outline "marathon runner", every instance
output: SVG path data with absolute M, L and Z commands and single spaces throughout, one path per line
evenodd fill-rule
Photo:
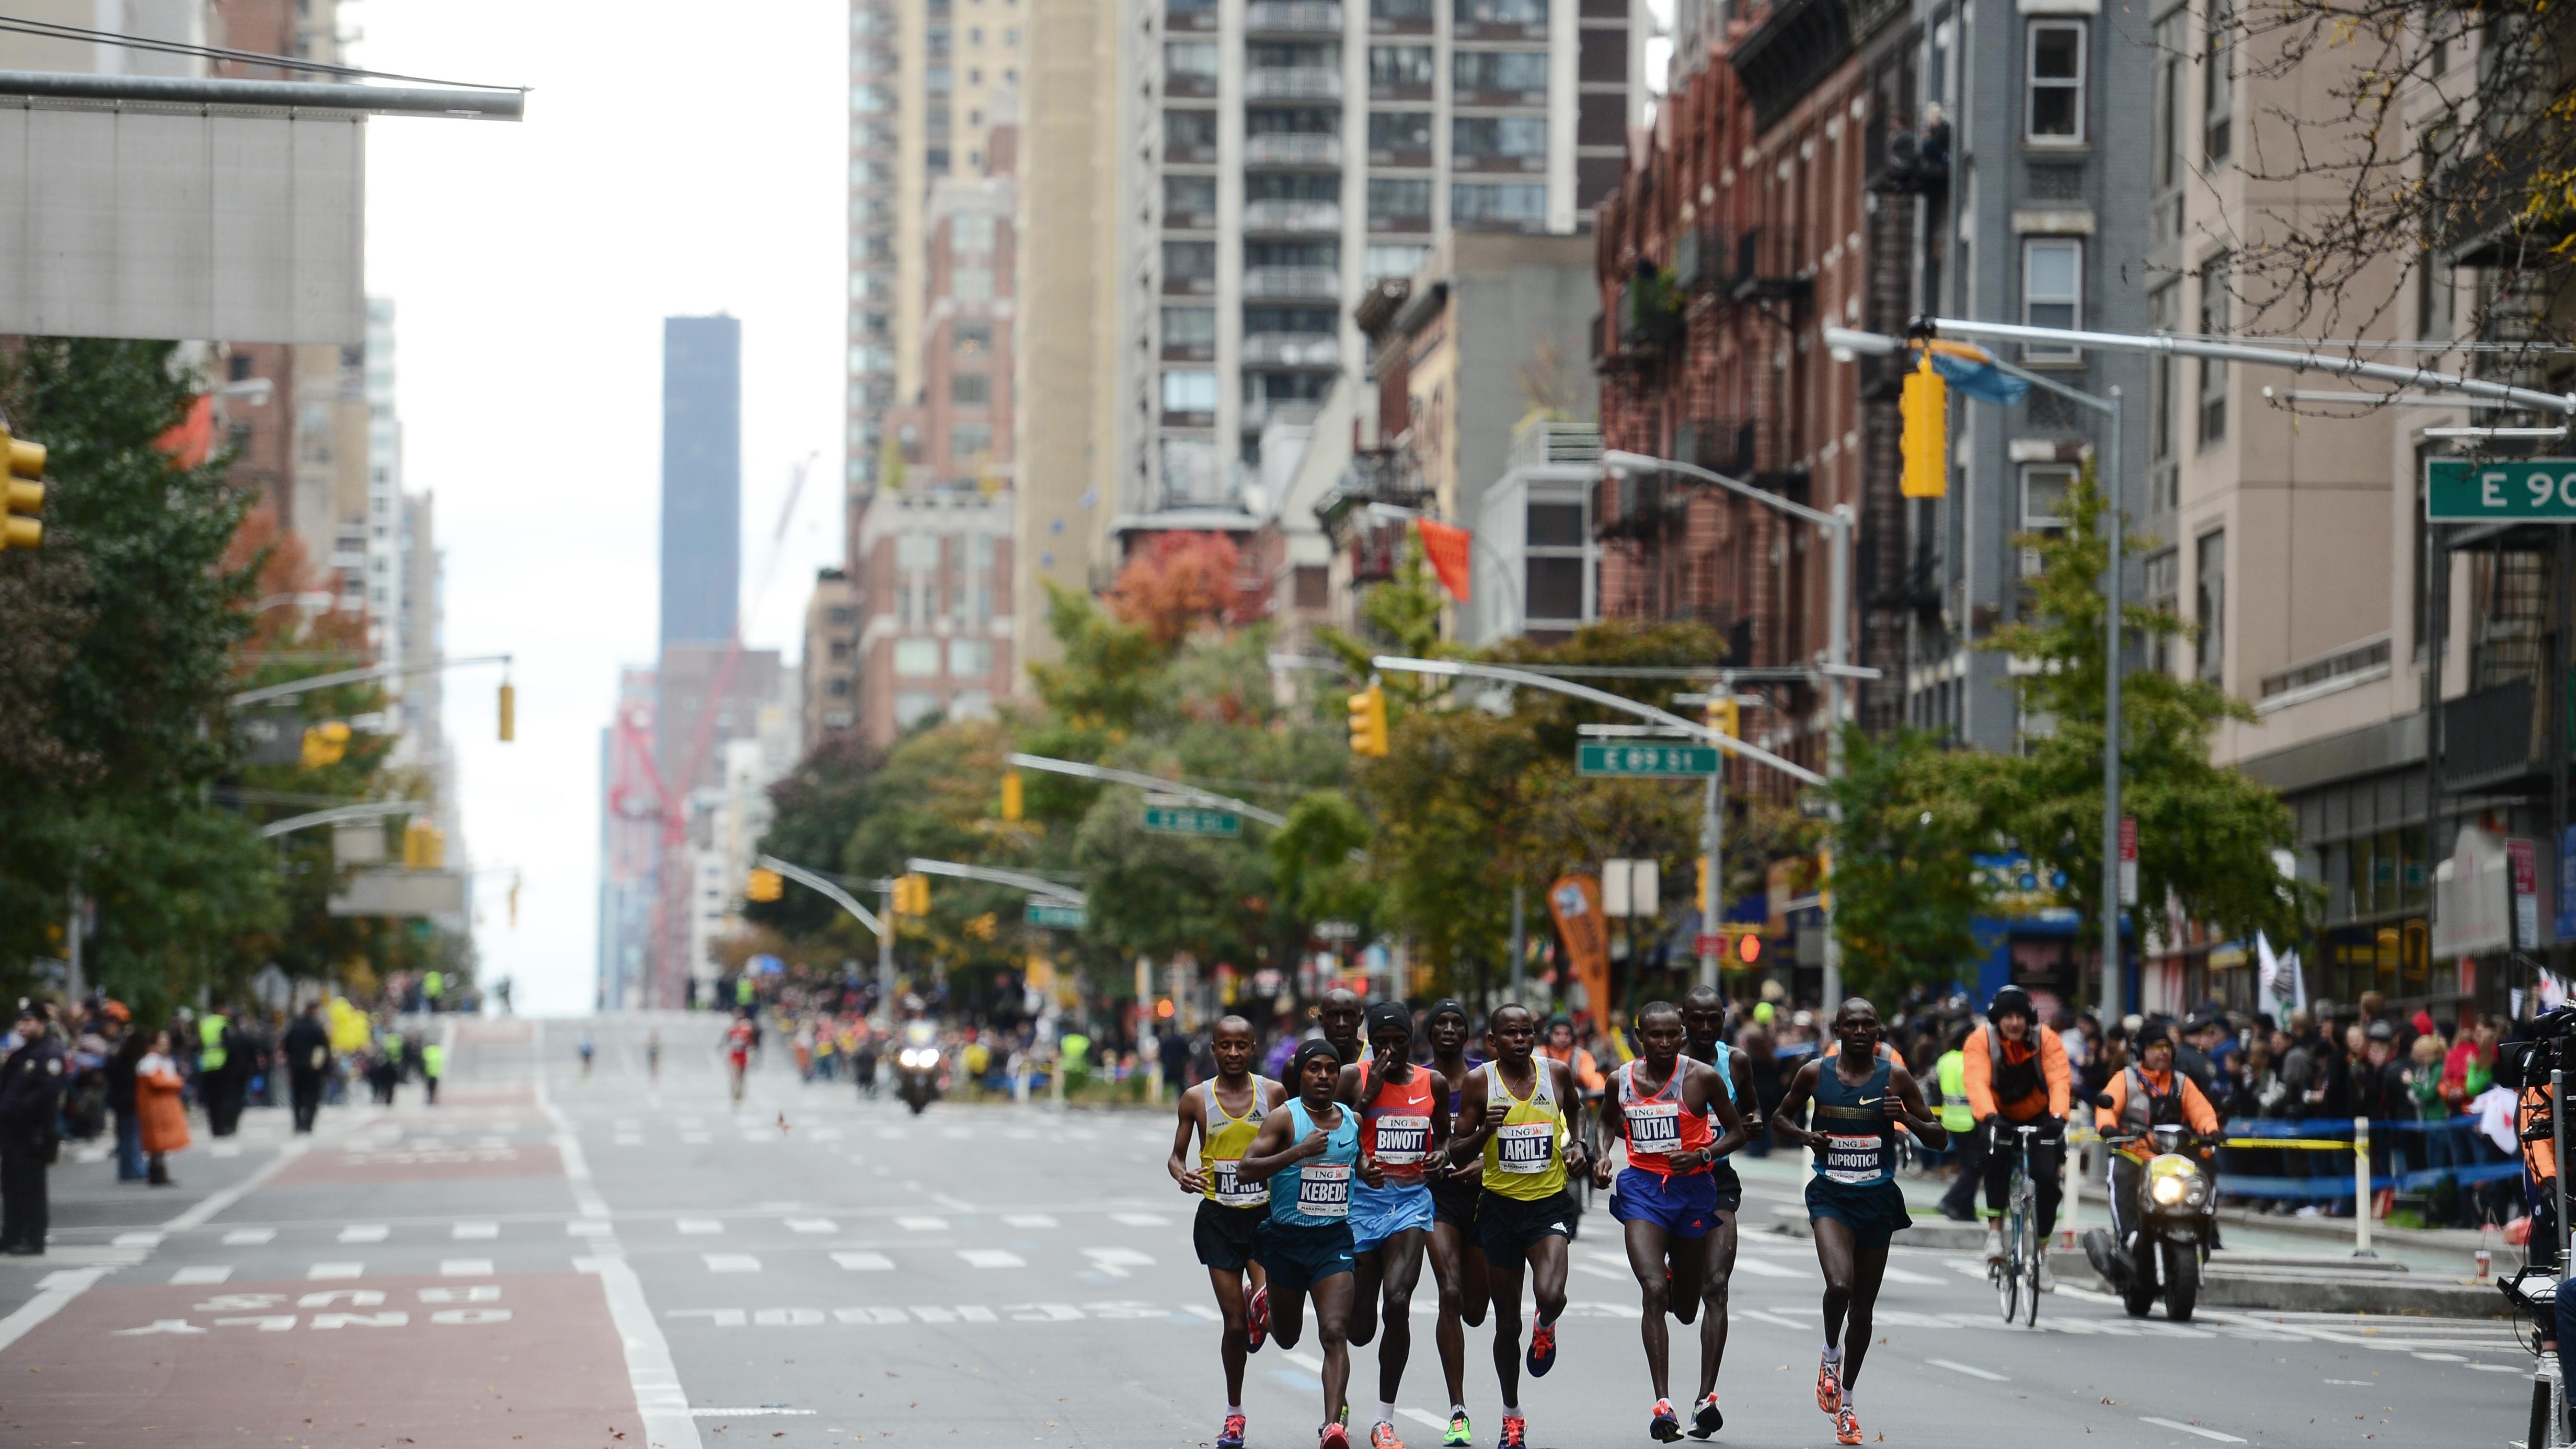
M 757 1037 L 757 1028 L 747 1007 L 728 1026 L 723 1043 L 728 1061 L 729 1083 L 731 1104 L 738 1109 L 743 1099 L 749 1056 Z
M 1557 1323 L 1565 1308 L 1571 1197 L 1566 1188 L 1569 1169 L 1582 1171 L 1587 1154 L 1582 1103 L 1569 1066 L 1534 1055 L 1539 1025 L 1530 1009 L 1512 1002 L 1494 1010 L 1489 1031 L 1498 1057 L 1470 1076 L 1462 1093 L 1461 1122 L 1474 1124 L 1453 1137 L 1448 1155 L 1452 1163 L 1482 1152 L 1482 1190 L 1477 1209 L 1479 1237 L 1488 1266 L 1496 1328 L 1492 1347 L 1502 1398 L 1501 1449 L 1525 1449 L 1527 1427 L 1519 1402 L 1522 1273 L 1529 1268 L 1538 1311 L 1527 1354 L 1529 1374 L 1543 1377 L 1556 1361 Z
M 1688 1324 L 1709 1278 L 1706 1262 L 1707 1238 L 1720 1219 L 1711 1165 L 1720 1154 L 1741 1147 L 1750 1134 L 1714 1068 L 1680 1055 L 1686 1034 L 1681 1012 L 1670 1003 L 1656 1000 L 1638 1012 L 1637 1027 L 1644 1054 L 1613 1071 L 1596 1125 L 1600 1144 L 1591 1170 L 1595 1187 L 1611 1187 L 1610 1145 L 1623 1140 L 1627 1157 L 1610 1204 L 1613 1218 L 1623 1223 L 1627 1254 L 1642 1291 L 1641 1333 L 1655 1395 L 1649 1433 L 1658 1440 L 1677 1441 L 1684 1431 L 1669 1395 L 1668 1310 Z M 1712 1433 L 1720 1426 L 1710 1369 L 1693 1416 Z M 1680 1285 L 1682 1304 L 1673 1303 L 1675 1285 Z M 1724 1136 L 1712 1134 L 1712 1114 Z
M 648 1080 L 657 1083 L 661 1046 L 658 1028 L 649 1032 L 645 1050 L 648 1069 Z
M 1238 1165 L 1238 1181 L 1270 1184 L 1269 1219 L 1260 1225 L 1254 1253 L 1275 1292 L 1269 1295 L 1269 1327 L 1284 1349 L 1293 1349 L 1302 1335 L 1305 1300 L 1311 1294 L 1323 1355 L 1322 1385 L 1325 1416 L 1319 1431 L 1319 1449 L 1350 1449 L 1346 1425 L 1349 1362 L 1346 1335 L 1353 1294 L 1354 1255 L 1349 1220 L 1353 1176 L 1374 1188 L 1385 1185 L 1382 1169 L 1359 1154 L 1359 1113 L 1341 1107 L 1333 1098 L 1340 1077 L 1337 1056 L 1329 1042 L 1309 1041 L 1299 1046 L 1289 1069 L 1298 1093 L 1265 1120 Z
M 1488 1270 L 1477 1234 L 1477 1208 L 1481 1190 L 1481 1161 L 1451 1163 L 1445 1151 L 1431 1163 L 1428 1178 L 1435 1217 L 1429 1240 L 1429 1256 L 1439 1295 L 1435 1336 L 1453 1412 L 1441 1442 L 1446 1449 L 1472 1444 L 1472 1429 L 1463 1401 L 1465 1360 L 1464 1329 L 1484 1325 L 1489 1301 Z M 1477 1070 L 1466 1053 L 1472 1025 L 1463 1004 L 1451 998 L 1432 1005 L 1423 1024 L 1433 1052 L 1429 1068 L 1445 1085 L 1445 1106 L 1454 1132 L 1459 1129 L 1462 1090 Z
M 1827 1283 L 1823 1298 L 1824 1341 L 1817 1383 L 1817 1405 L 1834 1419 L 1838 1444 L 1863 1443 L 1852 1394 L 1866 1353 L 1893 1232 L 1909 1226 L 1908 1208 L 1894 1177 L 1896 1133 L 1900 1125 L 1933 1150 L 1947 1146 L 1948 1133 L 1926 1107 L 1919 1087 L 1904 1063 L 1879 1055 L 1881 1024 L 1872 1002 L 1856 997 L 1845 1000 L 1832 1023 L 1838 1051 L 1799 1068 L 1771 1122 L 1781 1140 L 1812 1149 L 1815 1157 L 1806 1196 L 1819 1261 Z M 1819 1131 L 1798 1125 L 1812 1099 Z M 1848 1352 L 1842 1345 L 1848 1320 Z
M 1326 993 L 1319 1004 L 1320 1029 L 1324 1040 L 1334 1046 L 1340 1065 L 1347 1067 L 1360 1063 L 1364 1054 L 1364 1046 L 1360 1036 L 1364 1005 L 1359 995 L 1349 989 L 1336 987 Z
M 1414 1022 L 1402 1004 L 1382 1001 L 1367 1009 L 1365 1027 L 1372 1054 L 1369 1064 L 1341 1067 L 1337 1098 L 1361 1112 L 1363 1161 L 1374 1161 L 1384 1174 L 1384 1187 L 1355 1189 L 1349 1218 L 1356 1264 L 1349 1341 L 1364 1346 L 1377 1332 L 1377 1309 L 1382 1292 L 1385 1338 L 1380 1348 L 1380 1398 L 1369 1438 L 1370 1449 L 1404 1449 L 1393 1423 L 1395 1404 L 1411 1345 L 1410 1306 L 1435 1212 L 1423 1165 L 1435 1153 L 1444 1151 L 1451 1128 L 1444 1083 L 1410 1061 Z
M 1246 1355 L 1259 1349 L 1265 1337 L 1266 1293 L 1262 1270 L 1253 1260 L 1256 1232 L 1267 1216 L 1268 1184 L 1240 1180 L 1238 1166 L 1266 1119 L 1286 1098 L 1282 1084 L 1250 1073 L 1255 1047 L 1250 1022 L 1231 1013 L 1215 1022 L 1211 1044 L 1217 1077 L 1186 1089 L 1180 1099 L 1174 1144 L 1166 1167 L 1183 1192 L 1201 1196 L 1192 1234 L 1197 1257 L 1207 1268 L 1223 1322 L 1221 1353 L 1227 1384 L 1227 1407 L 1215 1449 L 1242 1449 L 1246 1431 L 1242 1386 Z M 1200 1139 L 1197 1166 L 1187 1165 L 1194 1132 Z
M 1701 1380 L 1690 1432 L 1693 1438 L 1707 1439 L 1724 1425 L 1715 1390 L 1729 1334 L 1731 1276 L 1737 1254 L 1743 1186 L 1728 1152 L 1719 1153 L 1711 1167 L 1719 1216 L 1706 1241 L 1706 1274 L 1698 1305 L 1706 1308 L 1701 1321 Z M 1685 996 L 1681 1011 L 1686 1036 L 1684 1055 L 1710 1065 L 1745 1124 L 1747 1140 L 1762 1129 L 1749 1060 L 1723 1040 L 1727 1014 L 1726 1001 L 1716 987 L 1699 984 Z M 1691 1323 L 1695 1305 L 1685 1298 L 1674 1302 L 1675 1315 L 1685 1325 Z M 1711 1102 L 1712 1138 L 1724 1131 Z

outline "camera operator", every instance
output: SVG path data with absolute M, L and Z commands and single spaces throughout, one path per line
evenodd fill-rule
M 2576 1045 L 2571 1045 L 2570 1032 L 2576 1025 L 2576 1006 L 2551 1011 L 2515 1027 L 2497 1049 L 2497 1081 L 2518 1092 L 2516 1120 L 2524 1167 L 2524 1186 L 2531 1216 L 2525 1251 L 2529 1262 L 2564 1273 L 2559 1261 L 2558 1178 L 2553 1071 L 2576 1074 Z M 2558 1295 L 2556 1337 L 2542 1347 L 2549 1352 L 2576 1333 L 2576 1293 Z

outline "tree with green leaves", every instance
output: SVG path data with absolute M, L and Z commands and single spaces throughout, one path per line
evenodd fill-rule
M 1916 987 L 1936 988 L 1975 975 L 1972 962 L 1979 950 L 1971 921 L 1989 907 L 1973 858 L 1988 839 L 1987 812 L 1969 788 L 1976 772 L 1943 750 L 1936 736 L 1904 727 L 1881 739 L 1853 727 L 1845 731 L 1845 772 L 1826 791 L 1837 808 L 1833 873 L 1834 927 L 1843 950 L 1844 989 L 1883 1002 L 1901 1001 Z

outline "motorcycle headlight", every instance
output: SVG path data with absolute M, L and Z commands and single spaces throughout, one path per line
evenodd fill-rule
M 2179 1203 L 2184 1197 L 2185 1181 L 2176 1175 L 2157 1178 L 2151 1185 L 2151 1196 L 2157 1204 L 2169 1206 Z

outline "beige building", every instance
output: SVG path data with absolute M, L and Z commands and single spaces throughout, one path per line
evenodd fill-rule
M 805 617 L 800 667 L 804 738 L 809 744 L 855 725 L 857 698 L 854 663 L 856 622 L 853 592 L 846 571 L 839 568 L 819 569 Z

